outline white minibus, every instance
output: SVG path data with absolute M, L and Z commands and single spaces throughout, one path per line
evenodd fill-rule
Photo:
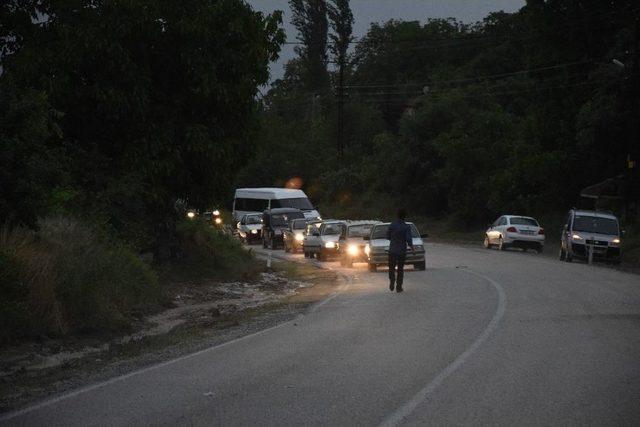
M 261 213 L 265 210 L 279 208 L 296 208 L 302 210 L 306 218 L 319 218 L 320 214 L 309 200 L 307 196 L 302 190 L 281 188 L 243 188 L 236 190 L 233 205 L 233 214 L 234 222 L 239 221 L 243 215 L 253 213 Z

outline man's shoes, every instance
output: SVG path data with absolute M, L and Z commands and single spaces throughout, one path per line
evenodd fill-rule
M 389 286 L 390 291 L 392 291 L 393 292 L 395 287 L 394 283 L 390 283 Z
M 398 285 L 396 288 L 397 293 L 399 293 L 403 292 L 403 289 L 401 285 Z

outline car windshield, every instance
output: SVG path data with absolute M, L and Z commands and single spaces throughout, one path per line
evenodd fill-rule
M 342 226 L 339 224 L 327 224 L 322 233 L 322 235 L 340 235 L 342 232 Z
M 371 237 L 372 240 L 379 239 L 387 239 L 387 231 L 390 225 L 381 225 L 374 227 Z M 411 232 L 412 238 L 420 238 L 420 235 L 415 225 L 413 224 L 409 224 Z
M 289 212 L 291 213 L 271 214 L 271 226 L 287 226 L 289 220 L 294 219 L 300 218 L 304 216 L 301 212 Z
M 294 229 L 305 229 L 307 225 L 307 221 L 305 220 L 295 220 L 294 222 L 293 220 L 292 227 Z
M 262 220 L 260 215 L 252 215 L 246 217 L 245 222 L 247 225 L 260 224 Z
M 304 210 L 313 210 L 314 208 L 310 201 L 306 198 L 291 198 L 287 199 L 275 199 L 271 201 L 271 208 L 294 208 Z
M 608 235 L 618 235 L 618 223 L 615 219 L 590 216 L 586 216 L 576 215 L 573 224 L 573 231 L 578 231 L 596 233 Z
M 347 233 L 348 237 L 362 237 L 370 235 L 372 229 L 374 224 L 358 224 L 360 225 L 356 225 L 350 226 L 348 227 L 348 231 Z
M 539 226 L 538 222 L 534 219 L 533 218 L 519 217 L 514 217 L 510 218 L 510 224 L 513 225 L 520 225 Z

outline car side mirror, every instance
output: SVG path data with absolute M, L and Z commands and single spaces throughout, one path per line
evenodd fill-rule
M 368 241 L 372 240 L 370 238 L 370 236 L 365 236 L 364 235 L 363 240 Z
M 419 236 L 422 238 L 428 238 L 429 236 L 429 234 L 428 233 L 424 233 Z

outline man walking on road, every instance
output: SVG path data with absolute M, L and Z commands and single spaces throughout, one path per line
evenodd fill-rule
M 413 250 L 413 240 L 411 234 L 411 230 L 409 226 L 405 221 L 406 214 L 404 209 L 399 209 L 397 215 L 397 220 L 390 224 L 387 233 L 387 239 L 390 241 L 388 259 L 389 269 L 389 278 L 390 282 L 389 287 L 392 292 L 394 289 L 399 293 L 403 291 L 403 287 L 404 265 L 406 257 L 407 245 Z M 396 265 L 397 267 L 397 282 L 396 279 Z

